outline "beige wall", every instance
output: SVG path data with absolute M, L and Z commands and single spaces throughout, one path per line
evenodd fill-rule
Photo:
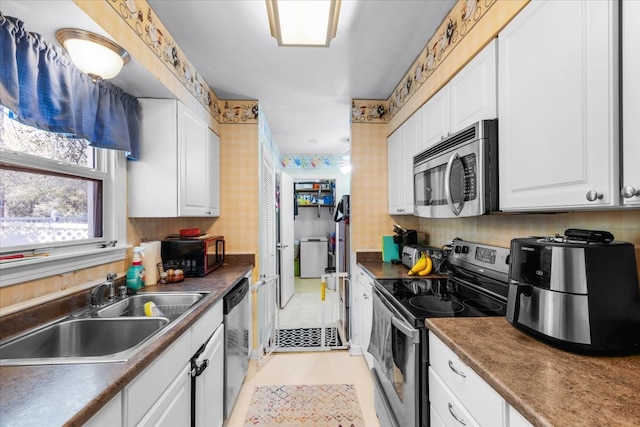
M 387 188 L 387 157 L 386 124 L 362 124 L 358 123 L 352 125 L 351 161 L 352 166 L 351 179 L 351 219 L 352 251 L 359 250 L 380 250 L 382 232 L 387 229 L 389 235 L 393 230 L 393 221 L 387 213 L 387 201 L 388 197 Z

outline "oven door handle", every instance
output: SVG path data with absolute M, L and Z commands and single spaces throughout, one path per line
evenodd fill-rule
M 451 193 L 450 184 L 451 172 L 454 161 L 459 158 L 458 153 L 454 153 L 448 161 L 447 166 L 445 172 L 444 183 L 444 187 L 445 197 L 449 206 L 451 210 L 456 216 L 460 215 L 462 208 L 462 203 L 459 203 L 459 206 L 457 208 L 454 204 Z
M 392 315 L 391 320 L 392 325 L 396 327 L 398 330 L 411 339 L 412 344 L 419 344 L 420 340 L 419 331 L 413 328 L 405 322 L 396 317 Z

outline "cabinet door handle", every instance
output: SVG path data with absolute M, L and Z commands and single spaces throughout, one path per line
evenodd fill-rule
M 466 374 L 453 366 L 453 362 L 450 360 L 449 359 L 448 364 L 450 369 L 455 373 L 460 376 L 464 378 L 466 378 Z
M 598 192 L 594 190 L 590 190 L 592 191 L 587 192 L 586 197 L 588 201 L 593 202 L 597 200 L 602 200 L 604 196 L 603 193 L 598 193 Z
M 635 196 L 640 196 L 640 189 L 635 189 L 634 187 L 630 186 L 626 186 L 621 189 L 621 193 L 622 197 L 627 198 L 631 198 Z
M 463 419 L 456 415 L 454 411 L 453 410 L 453 405 L 450 403 L 448 403 L 448 409 L 452 417 L 459 423 L 463 425 L 466 425 L 466 423 Z

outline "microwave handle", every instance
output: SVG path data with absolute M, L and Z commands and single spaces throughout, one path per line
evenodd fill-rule
M 216 261 L 219 262 L 224 262 L 225 250 L 225 240 L 220 239 L 222 240 L 217 240 L 216 245 Z M 220 249 L 220 245 L 221 247 L 221 252 Z
M 445 173 L 444 182 L 444 187 L 445 197 L 450 208 L 453 213 L 457 216 L 460 214 L 461 210 L 462 203 L 460 203 L 458 207 L 455 206 L 451 195 L 450 184 L 450 179 L 452 167 L 455 160 L 459 158 L 458 153 L 454 153 L 448 161 Z

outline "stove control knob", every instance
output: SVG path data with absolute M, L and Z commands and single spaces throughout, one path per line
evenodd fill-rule
M 467 254 L 469 251 L 469 247 L 467 246 L 463 246 L 462 248 L 462 252 L 463 254 Z
M 461 253 L 461 249 L 462 250 L 460 246 L 455 246 L 454 248 L 454 252 L 458 254 Z

